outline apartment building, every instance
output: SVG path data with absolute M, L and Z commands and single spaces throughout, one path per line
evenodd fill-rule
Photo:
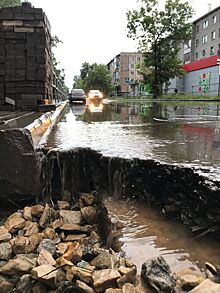
M 143 62 L 143 57 L 142 53 L 138 52 L 121 52 L 121 53 L 115 56 L 107 65 L 107 67 L 110 72 L 111 78 L 112 78 L 113 94 L 132 95 L 138 95 L 139 93 L 139 86 L 141 79 L 142 81 L 142 76 L 138 73 L 137 66 L 137 64 L 139 64 Z
M 220 5 L 218 7 L 210 11 L 196 20 L 192 24 L 193 26 L 191 40 L 184 44 L 179 53 L 179 57 L 183 63 L 183 67 L 186 72 L 185 76 L 171 80 L 167 92 L 172 93 L 175 88 L 180 92 L 189 93 L 197 95 L 212 95 L 214 96 L 219 95 L 220 91 L 219 78 L 219 67 L 216 60 L 220 57 L 217 55 L 220 49 Z
M 217 51 L 220 47 L 220 6 L 215 9 L 209 12 L 193 22 L 192 42 L 191 51 L 191 62 L 209 57 L 217 54 Z
M 220 84 L 219 83 L 219 67 L 217 63 L 218 55 L 220 48 L 220 6 L 218 6 L 193 22 L 193 26 L 191 43 L 190 58 L 190 62 L 184 64 L 184 69 L 186 70 L 186 74 L 183 79 L 183 88 L 185 93 L 190 93 L 198 95 L 212 95 L 214 96 L 219 95 Z

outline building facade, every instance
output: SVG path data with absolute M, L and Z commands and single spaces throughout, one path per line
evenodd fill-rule
M 219 67 L 217 63 L 217 60 L 220 56 L 217 55 L 220 49 L 220 6 L 212 10 L 193 22 L 192 37 L 190 41 L 186 43 L 180 51 L 180 58 L 183 62 L 183 67 L 186 72 L 185 76 L 171 80 L 167 93 L 172 93 L 175 88 L 180 92 L 198 95 L 207 95 L 216 96 L 220 94 L 219 73 Z
M 112 94 L 117 95 L 119 94 L 124 95 L 139 95 L 139 85 L 142 79 L 142 77 L 139 73 L 137 67 L 139 63 L 140 65 L 143 61 L 143 57 L 142 53 L 138 52 L 121 52 L 121 53 L 115 56 L 107 65 L 107 69 L 109 70 L 112 80 L 113 91 Z
M 209 12 L 193 22 L 192 42 L 191 51 L 191 63 L 197 60 L 203 59 L 217 54 L 217 50 L 219 49 L 220 45 L 220 6 L 215 9 Z

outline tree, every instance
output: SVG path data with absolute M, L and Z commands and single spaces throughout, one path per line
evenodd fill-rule
M 10 7 L 17 6 L 21 5 L 21 0 L 0 0 L 0 8 L 5 7 Z
M 76 75 L 75 75 L 73 79 L 73 87 L 74 89 L 78 88 L 82 89 L 80 88 L 84 88 L 84 82 L 82 78 L 80 77 L 82 76 Z
M 101 64 L 93 64 L 91 68 L 90 68 L 86 77 L 84 81 L 84 88 L 87 92 L 88 91 L 91 89 L 98 89 L 106 94 L 107 94 L 110 92 L 111 88 L 111 78 L 108 70 L 107 70 L 105 65 Z
M 61 69 L 58 67 L 59 63 L 57 60 L 53 51 L 53 48 L 57 48 L 57 47 L 60 43 L 64 43 L 55 35 L 56 36 L 52 37 L 51 43 L 51 47 L 52 51 L 51 54 L 52 70 L 55 76 L 56 80 L 56 81 L 54 80 L 53 82 L 56 82 L 58 87 L 60 88 L 58 89 L 64 92 L 62 93 L 66 93 L 69 91 L 65 84 L 65 71 L 63 68 Z
M 94 68 L 95 64 L 90 65 L 88 62 L 84 62 L 82 65 L 82 68 L 80 70 L 80 76 L 83 81 L 87 76 L 89 71 L 89 70 Z
M 127 16 L 128 22 L 127 26 L 128 30 L 128 37 L 138 40 L 139 50 L 144 54 L 144 64 L 148 70 L 148 73 L 144 76 L 151 85 L 154 97 L 158 97 L 162 92 L 162 87 L 164 83 L 168 83 L 171 78 L 184 74 L 184 70 L 182 68 L 182 62 L 178 58 L 178 53 L 183 42 L 189 39 L 191 32 L 191 24 L 187 21 L 193 16 L 193 10 L 188 2 L 181 2 L 181 0 L 166 0 L 164 10 L 159 10 L 158 5 L 158 1 L 154 0 L 139 0 L 140 6 L 138 10 L 132 10 L 128 11 Z

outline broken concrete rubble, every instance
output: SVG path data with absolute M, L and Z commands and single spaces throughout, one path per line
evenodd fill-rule
M 119 257 L 112 249 L 108 250 L 104 249 L 99 227 L 100 220 L 97 210 L 96 200 L 94 196 L 89 194 L 84 194 L 78 199 L 81 203 L 75 210 L 71 210 L 69 203 L 62 201 L 59 202 L 53 207 L 48 204 L 40 204 L 32 206 L 28 206 L 9 216 L 4 225 L 0 227 L 0 260 L 5 262 L 0 266 L 0 283 L 4 284 L 10 290 L 21 293 L 56 292 L 103 292 L 110 288 L 119 290 L 123 287 L 124 283 L 135 282 L 136 271 L 136 267 L 130 260 Z
M 175 286 L 175 282 L 173 277 L 169 266 L 161 255 L 159 257 L 151 259 L 143 263 L 142 267 L 141 274 L 144 280 L 149 284 L 159 293 L 165 292 L 169 293 L 173 292 L 174 286 Z

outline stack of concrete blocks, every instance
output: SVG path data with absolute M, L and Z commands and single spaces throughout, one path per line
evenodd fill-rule
M 20 6 L 4 8 L 0 9 L 0 106 L 4 103 L 6 97 L 15 100 L 15 108 L 22 110 L 36 110 L 38 106 L 44 98 L 52 98 L 51 75 L 52 75 L 51 66 L 51 34 L 50 25 L 46 16 L 41 8 L 33 8 L 30 2 L 25 2 Z

